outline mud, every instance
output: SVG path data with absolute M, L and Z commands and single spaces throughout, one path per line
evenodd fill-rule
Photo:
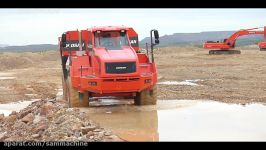
M 126 105 L 121 102 L 121 104 L 114 103 L 110 100 L 106 101 L 102 100 L 103 105 L 109 102 L 109 106 L 102 107 L 84 108 L 81 109 L 82 112 L 86 112 L 87 116 L 100 124 L 105 128 L 111 130 L 121 138 L 127 141 L 266 141 L 266 120 L 264 119 L 266 116 L 266 104 L 256 103 L 244 105 L 234 104 L 229 104 L 207 100 L 160 100 L 157 106 L 142 106 L 140 107 L 132 105 Z

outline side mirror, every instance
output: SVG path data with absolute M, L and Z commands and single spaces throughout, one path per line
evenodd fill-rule
M 159 34 L 157 30 L 154 30 L 154 35 L 155 39 L 159 39 Z
M 159 39 L 155 39 L 155 43 L 158 44 L 159 44 Z
M 155 44 L 159 44 L 159 34 L 157 30 L 154 30 Z

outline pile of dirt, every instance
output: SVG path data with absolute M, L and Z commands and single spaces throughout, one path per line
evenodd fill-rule
M 14 55 L 5 54 L 1 54 L 0 56 L 1 62 L 1 64 L 0 71 L 14 68 L 23 68 L 28 67 L 32 64 L 34 63 L 30 58 L 20 57 L 18 57 Z
M 58 51 L 47 51 L 43 52 L 24 52 L 16 53 L 8 52 L 0 53 L 0 78 L 3 77 L 0 80 L 0 103 L 6 103 L 18 101 L 22 100 L 41 99 L 45 99 L 47 98 L 51 99 L 55 97 L 58 88 L 61 88 L 61 72 L 60 55 Z M 4 77 L 8 77 L 11 79 L 4 79 Z
M 95 141 L 123 141 L 118 137 L 110 132 L 102 128 L 96 123 L 88 119 L 88 117 L 85 117 L 85 113 L 76 108 L 66 108 L 64 104 L 60 103 L 55 100 L 41 100 L 32 103 L 31 105 L 24 109 L 19 112 L 13 112 L 8 116 L 0 115 L 0 141 L 86 141 L 90 142 Z
M 32 52 L 14 53 L 8 52 L 0 53 L 0 58 L 1 62 L 0 71 L 12 69 L 16 68 L 17 69 L 31 67 L 36 66 L 36 64 L 46 64 L 43 62 L 60 61 L 60 56 L 57 51 L 47 51 L 45 52 Z

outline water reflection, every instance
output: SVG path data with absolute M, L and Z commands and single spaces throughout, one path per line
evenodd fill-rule
M 212 101 L 184 100 L 179 100 L 159 101 L 157 106 L 135 106 L 128 102 L 122 101 L 122 105 L 117 101 L 112 105 L 112 100 L 107 100 L 109 101 L 102 104 L 108 103 L 108 106 L 86 108 L 82 108 L 81 110 L 87 112 L 89 118 L 101 124 L 105 128 L 109 129 L 122 138 L 128 141 L 266 141 L 266 106 L 262 104 L 251 104 L 243 106 L 242 105 L 221 103 Z
M 135 112 L 119 113 L 115 112 L 110 114 L 90 114 L 90 118 L 97 121 L 99 123 L 104 127 L 111 130 L 121 138 L 127 141 L 159 141 L 158 126 L 158 120 L 157 111 L 150 111 L 145 113 L 141 112 Z

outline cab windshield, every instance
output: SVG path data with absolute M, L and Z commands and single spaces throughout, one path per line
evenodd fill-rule
M 108 50 L 120 50 L 124 49 L 121 47 L 125 46 L 129 46 L 128 40 L 127 37 L 126 31 L 96 31 L 95 34 L 95 47 L 104 47 Z

